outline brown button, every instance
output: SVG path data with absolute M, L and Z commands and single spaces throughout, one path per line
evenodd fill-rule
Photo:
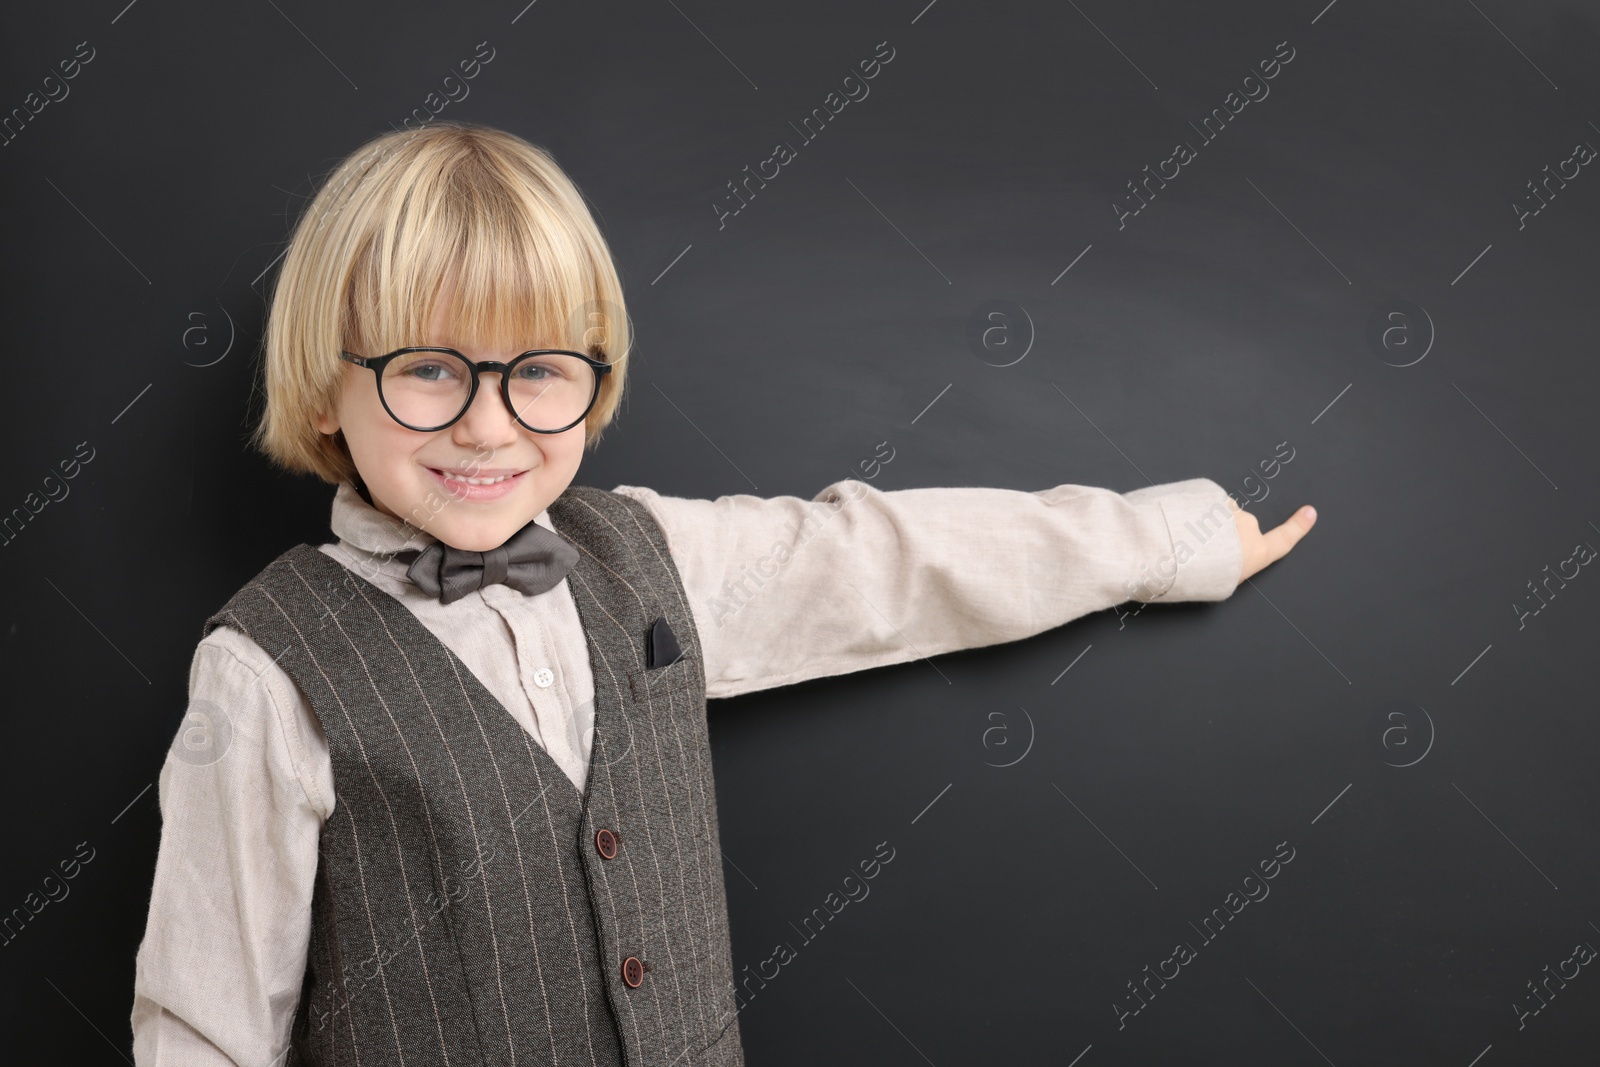
M 631 987 L 636 988 L 642 983 L 645 968 L 641 960 L 633 956 L 629 956 L 622 962 L 622 973 L 624 981 Z
M 595 843 L 597 850 L 602 857 L 608 860 L 613 859 L 616 855 L 619 838 L 611 830 L 603 828 L 598 830 L 595 836 Z

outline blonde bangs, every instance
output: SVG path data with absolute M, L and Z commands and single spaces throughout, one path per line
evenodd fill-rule
M 338 350 L 377 356 L 410 345 L 436 344 L 498 350 L 511 355 L 532 348 L 569 348 L 613 364 L 585 424 L 585 447 L 594 448 L 620 405 L 632 335 L 611 253 L 575 186 L 546 152 L 508 133 L 483 127 L 442 124 L 379 136 L 335 169 L 296 226 L 269 313 L 266 341 L 266 410 L 254 436 L 258 447 L 282 466 L 332 482 L 353 481 L 356 473 L 340 437 L 320 434 L 312 419 L 335 406 L 344 366 Z M 436 337 L 429 329 L 437 316 L 446 330 Z

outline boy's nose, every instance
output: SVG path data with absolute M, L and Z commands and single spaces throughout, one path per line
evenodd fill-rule
M 504 401 L 501 389 L 501 375 L 497 372 L 480 372 L 478 393 L 454 428 L 472 439 L 474 443 L 505 443 L 515 440 L 518 434 L 518 426 Z

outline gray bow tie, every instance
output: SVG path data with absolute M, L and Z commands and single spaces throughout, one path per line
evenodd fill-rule
M 579 558 L 578 550 L 558 534 L 533 522 L 529 523 L 500 546 L 483 552 L 459 549 L 437 541 L 421 551 L 408 567 L 408 575 L 417 586 L 446 605 L 479 588 L 495 584 L 504 584 L 532 597 L 555 586 L 572 570 Z

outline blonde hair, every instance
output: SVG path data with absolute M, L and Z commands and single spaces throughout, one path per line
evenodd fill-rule
M 442 122 L 381 135 L 351 154 L 328 177 L 295 226 L 272 297 L 264 337 L 265 406 L 250 442 L 278 465 L 294 473 L 311 473 L 332 484 L 360 482 L 341 432 L 326 436 L 316 429 L 315 415 L 334 410 L 345 366 L 340 350 L 373 357 L 409 345 L 428 344 L 427 329 L 444 300 L 455 345 L 518 349 L 545 347 L 579 350 L 613 365 L 585 422 L 585 448 L 595 447 L 621 401 L 632 335 L 611 252 L 575 185 L 547 152 L 508 132 L 476 125 Z

